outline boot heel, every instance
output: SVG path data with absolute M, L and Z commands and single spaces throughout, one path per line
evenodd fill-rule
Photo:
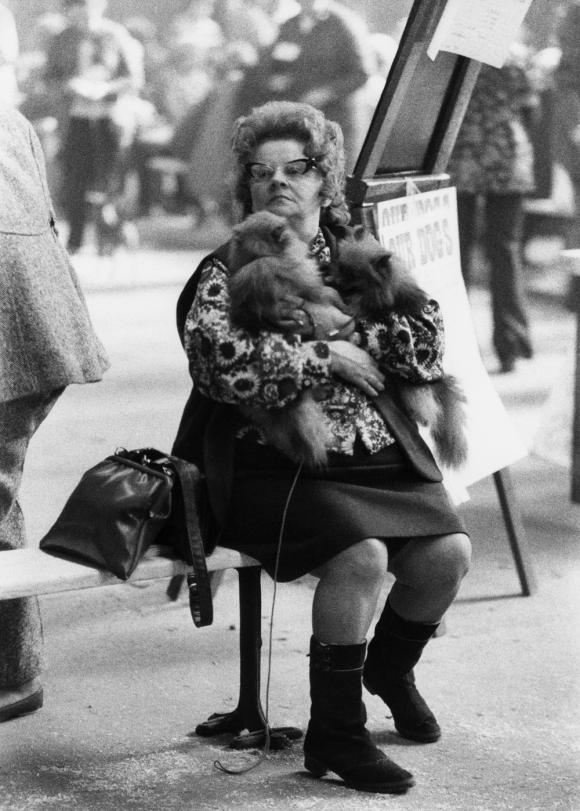
M 328 770 L 324 764 L 323 764 L 317 759 L 307 755 L 305 758 L 304 765 L 307 771 L 308 771 L 315 777 L 321 777 L 325 775 Z

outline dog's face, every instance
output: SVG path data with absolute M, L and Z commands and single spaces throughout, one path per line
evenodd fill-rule
M 345 241 L 341 248 L 338 262 L 328 268 L 327 276 L 342 296 L 354 309 L 358 316 L 379 319 L 387 312 L 398 309 L 411 313 L 418 312 L 427 300 L 427 296 L 404 269 L 401 263 L 376 240 L 372 236 L 356 230 L 353 237 Z
M 234 243 L 237 249 L 245 255 L 255 258 L 266 256 L 283 254 L 293 240 L 293 235 L 285 219 L 268 211 L 262 211 L 251 215 L 233 229 L 234 233 Z
M 348 298 L 352 296 L 379 296 L 383 307 L 392 308 L 394 301 L 394 295 L 390 255 L 377 244 L 354 241 L 348 243 L 342 248 L 338 262 L 331 264 L 327 270 L 327 275 L 342 295 Z

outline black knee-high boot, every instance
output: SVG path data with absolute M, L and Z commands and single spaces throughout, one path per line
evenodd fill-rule
M 425 743 L 437 741 L 441 735 L 441 730 L 434 715 L 416 688 L 413 668 L 419 660 L 425 646 L 437 629 L 438 624 L 426 624 L 407 621 L 398 615 L 387 600 L 385 608 L 375 628 L 374 636 L 368 647 L 368 653 L 364 668 L 363 684 L 370 693 L 379 695 L 391 711 L 396 729 L 403 737 Z
M 323 645 L 312 636 L 310 653 L 311 716 L 304 744 L 306 769 L 318 778 L 331 771 L 342 778 L 348 787 L 363 791 L 383 793 L 402 793 L 415 784 L 412 775 L 392 761 L 373 743 L 366 727 L 366 710 L 362 701 L 362 671 L 367 643 L 356 645 Z

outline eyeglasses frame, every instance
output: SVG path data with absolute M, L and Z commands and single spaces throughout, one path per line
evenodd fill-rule
M 296 175 L 297 176 L 301 177 L 305 175 L 313 169 L 319 169 L 318 160 L 312 157 L 306 157 L 302 158 L 298 158 L 283 164 L 282 167 L 273 167 L 269 164 L 260 162 L 250 162 L 245 164 L 244 168 L 249 179 L 257 182 L 271 180 L 275 173 L 277 168 L 284 168 L 290 164 L 307 161 L 307 165 L 305 171 Z M 263 178 L 257 178 L 252 175 L 251 170 L 252 166 L 263 166 L 268 167 L 274 171 L 269 177 Z

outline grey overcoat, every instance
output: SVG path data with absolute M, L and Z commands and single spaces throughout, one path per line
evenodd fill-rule
M 37 137 L 28 121 L 18 111 L 0 107 L 0 402 L 60 388 L 72 383 L 83 383 L 100 380 L 108 365 L 106 354 L 94 332 L 79 283 L 66 251 L 58 239 L 54 224 L 54 214 L 47 185 L 43 154 Z

